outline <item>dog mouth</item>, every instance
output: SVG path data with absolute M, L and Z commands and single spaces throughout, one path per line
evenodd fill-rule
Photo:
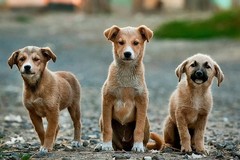
M 191 77 L 192 81 L 197 84 L 202 84 L 208 80 L 208 76 L 207 75 L 204 71 L 199 71 L 199 70 L 195 72 L 191 75 Z
M 122 60 L 126 62 L 129 62 L 133 60 L 132 58 L 123 58 Z
M 36 75 L 35 74 L 34 72 L 27 71 L 23 71 L 25 72 L 21 72 L 21 75 L 26 76 Z

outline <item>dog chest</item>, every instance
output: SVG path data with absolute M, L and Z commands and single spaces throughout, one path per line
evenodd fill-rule
M 135 112 L 136 112 L 134 96 L 135 96 L 135 90 L 131 88 L 121 88 L 123 89 L 119 89 L 117 95 L 116 93 L 116 98 L 114 102 L 113 113 L 113 118 L 120 122 L 123 125 L 129 122 L 131 122 L 135 120 Z
M 39 98 L 41 97 L 33 99 L 25 100 L 24 103 L 26 107 L 29 111 L 34 111 L 37 115 L 41 117 L 45 117 L 46 115 L 46 105 L 47 105 L 43 98 Z

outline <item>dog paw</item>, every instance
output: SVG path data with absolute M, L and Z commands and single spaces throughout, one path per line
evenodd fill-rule
M 191 147 L 189 146 L 186 147 L 182 146 L 181 147 L 181 152 L 191 153 L 192 151 Z
M 71 146 L 74 147 L 81 147 L 81 143 L 79 141 L 75 141 L 75 140 L 71 142 Z
M 42 146 L 41 146 L 39 150 L 39 154 L 44 155 L 48 153 L 48 149 Z
M 196 148 L 196 153 L 207 155 L 209 154 L 207 150 L 206 151 L 204 147 L 202 148 Z
M 142 142 L 134 142 L 134 144 L 132 148 L 132 151 L 137 152 L 144 152 L 144 147 Z
M 112 142 L 103 142 L 102 145 L 102 150 L 105 151 L 113 151 Z

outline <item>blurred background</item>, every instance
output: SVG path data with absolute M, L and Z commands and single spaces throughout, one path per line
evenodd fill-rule
M 27 139 L 32 139 L 34 133 L 27 113 L 22 104 L 22 79 L 16 66 L 11 70 L 6 61 L 13 51 L 31 45 L 42 47 L 49 46 L 57 56 L 57 62 L 49 61 L 48 67 L 53 71 L 64 70 L 73 72 L 79 80 L 82 86 L 82 106 L 83 137 L 96 134 L 95 139 L 99 138 L 98 120 L 101 106 L 101 88 L 107 76 L 108 67 L 112 60 L 112 44 L 103 37 L 103 30 L 116 24 L 120 27 L 146 25 L 154 31 L 154 37 L 146 46 L 146 53 L 144 59 L 147 83 L 150 95 L 149 114 L 152 130 L 161 133 L 161 125 L 168 112 L 168 99 L 178 82 L 174 72 L 175 68 L 187 57 L 199 52 L 208 54 L 219 63 L 225 75 L 224 81 L 220 87 L 216 86 L 216 80 L 213 85 L 214 106 L 208 126 L 215 128 L 207 131 L 207 142 L 213 139 L 222 142 L 228 137 L 239 140 L 240 118 L 239 106 L 240 102 L 240 29 L 240 0 L 0 0 L 0 116 L 0 143 L 4 144 L 11 136 L 18 134 Z M 71 121 L 68 114 L 65 110 L 60 117 L 64 128 L 60 133 L 60 137 L 69 135 L 67 128 L 71 128 Z M 28 129 L 29 133 L 24 132 Z

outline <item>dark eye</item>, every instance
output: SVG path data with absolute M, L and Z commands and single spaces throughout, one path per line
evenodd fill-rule
M 18 60 L 22 62 L 26 59 L 23 57 L 22 57 Z
M 32 61 L 39 61 L 40 59 L 36 57 L 32 59 L 34 60 Z
M 189 66 L 193 67 L 196 67 L 197 66 L 197 62 L 195 60 L 194 63 L 193 63 Z
M 136 47 L 139 43 L 138 41 L 134 41 L 133 43 Z
M 205 68 L 210 69 L 211 68 L 209 64 L 207 63 L 205 63 Z
M 119 41 L 119 43 L 118 41 L 119 45 L 124 45 L 124 41 Z

